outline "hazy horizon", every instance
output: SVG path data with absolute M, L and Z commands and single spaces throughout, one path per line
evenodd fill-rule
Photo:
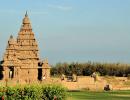
M 54 64 L 58 62 L 86 62 L 90 61 L 95 62 L 111 62 L 130 63 L 130 5 L 130 0 L 72 0 L 39 0 L 35 1 L 29 0 L 21 0 L 23 1 L 14 0 L 10 1 L 4 0 L 0 2 L 0 56 L 1 60 L 6 48 L 8 40 L 11 34 L 16 38 L 22 24 L 22 20 L 27 9 L 30 20 L 31 20 L 33 31 L 39 44 L 40 54 L 40 58 L 48 58 L 50 64 Z

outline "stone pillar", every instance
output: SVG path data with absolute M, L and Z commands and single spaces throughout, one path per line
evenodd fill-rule
M 22 78 L 21 80 L 22 76 L 21 74 L 22 72 L 20 67 L 18 67 L 18 81 L 17 79 L 18 83 L 21 83 L 22 82 Z
M 9 79 L 9 71 L 8 67 L 5 66 L 4 69 L 3 77 L 4 81 L 5 79 Z
M 50 68 L 42 68 L 42 77 L 45 77 L 46 79 L 50 78 Z
M 47 61 L 45 61 L 42 66 L 42 74 L 44 78 L 44 75 L 46 79 L 50 78 L 50 66 L 49 66 Z
M 16 70 L 16 79 L 17 83 L 19 83 L 20 75 L 20 67 L 17 67 Z
M 3 80 L 7 79 L 6 78 L 6 67 L 3 67 Z
M 42 78 L 44 78 L 45 77 L 46 79 L 46 71 L 43 67 L 42 70 Z
M 46 68 L 47 79 L 48 78 L 50 78 L 50 68 Z

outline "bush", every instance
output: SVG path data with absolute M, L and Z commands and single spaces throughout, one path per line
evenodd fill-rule
M 31 99 L 36 100 L 42 100 L 42 89 L 40 87 L 36 86 L 25 86 L 24 89 L 24 93 L 22 99 L 27 100 L 33 100 Z
M 4 87 L 0 87 L 0 97 L 5 96 L 5 91 Z
M 55 85 L 47 85 L 43 86 L 39 85 L 41 86 L 32 86 L 16 87 L 18 86 L 14 87 L 0 88 L 1 92 L 0 90 L 0 97 L 1 99 L 4 95 L 4 99 L 7 100 L 53 100 L 54 98 L 58 98 L 55 100 L 65 100 L 66 98 L 66 89 L 61 86 Z
M 5 97 L 7 100 L 20 100 L 22 96 L 21 93 L 22 95 L 22 89 L 17 87 L 7 87 L 5 93 Z M 16 99 L 14 99 L 14 98 L 15 98 Z
M 43 86 L 42 90 L 45 97 L 49 99 L 46 100 L 54 100 L 52 99 L 56 98 L 56 100 L 65 100 L 66 98 L 66 89 L 61 86 L 55 85 L 46 85 L 48 86 Z

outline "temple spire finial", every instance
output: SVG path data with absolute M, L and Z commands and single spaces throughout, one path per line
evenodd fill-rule
M 11 39 L 13 39 L 13 35 L 11 33 L 10 38 Z
M 28 14 L 26 10 L 25 17 L 28 17 Z

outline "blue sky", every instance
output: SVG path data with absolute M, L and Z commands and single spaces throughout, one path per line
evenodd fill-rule
M 33 31 L 34 31 L 39 44 L 40 52 L 40 57 L 49 59 L 50 64 L 54 64 L 58 62 L 85 62 L 89 61 L 96 62 L 113 62 L 130 63 L 130 0 L 1 0 L 0 3 L 0 58 L 2 59 L 3 54 L 7 45 L 7 41 L 10 35 L 12 34 L 16 37 L 20 28 L 26 9 L 29 14 L 30 19 L 32 23 Z

